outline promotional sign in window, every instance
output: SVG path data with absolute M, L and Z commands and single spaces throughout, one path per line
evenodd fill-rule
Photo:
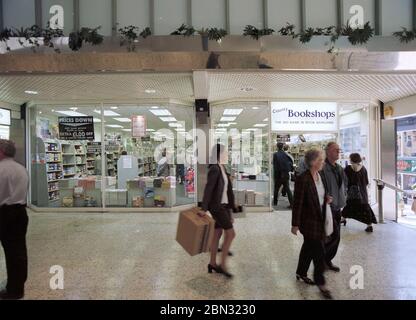
M 85 117 L 58 117 L 59 129 L 59 136 L 61 140 L 94 140 L 94 124 L 92 115 Z
M 11 127 L 7 126 L 0 125 L 0 139 L 2 139 L 9 140 L 10 138 L 10 128 Z
M 137 138 L 143 137 L 146 136 L 146 125 L 145 116 L 132 116 L 132 137 Z
M 11 125 L 11 111 L 7 109 L 1 109 L 0 107 L 0 125 L 4 125 L 9 126 Z
M 272 131 L 283 132 L 333 132 L 338 130 L 338 124 L 337 103 L 333 102 L 272 102 L 271 109 Z
M 405 159 L 403 160 L 399 160 L 397 163 L 397 169 L 399 172 L 406 173 L 416 173 L 416 160 L 410 159 Z

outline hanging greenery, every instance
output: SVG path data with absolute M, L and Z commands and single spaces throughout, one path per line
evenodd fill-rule
M 225 29 L 211 28 L 203 28 L 199 30 L 197 30 L 197 33 L 203 37 L 208 37 L 209 40 L 214 40 L 218 42 L 219 42 L 228 34 L 226 30 Z
M 127 46 L 128 53 L 129 52 L 135 51 L 136 47 L 136 43 L 140 42 L 139 41 L 139 37 L 145 38 L 151 35 L 151 29 L 148 27 L 146 28 L 141 32 L 139 34 L 140 28 L 132 25 L 128 26 L 126 26 L 123 28 L 118 29 L 118 33 L 120 37 L 120 46 L 128 45 Z
M 406 44 L 415 40 L 416 38 L 416 30 L 408 30 L 407 28 L 403 27 L 402 26 L 402 30 L 393 33 L 393 36 L 399 39 L 401 43 L 406 43 Z
M 271 35 L 276 31 L 270 28 L 259 29 L 254 26 L 250 25 L 247 25 L 244 30 L 243 36 L 250 36 L 254 39 L 258 41 L 260 37 L 268 35 Z
M 194 35 L 196 31 L 194 28 L 194 27 L 186 25 L 187 24 L 182 24 L 181 26 L 176 29 L 176 30 L 171 33 L 171 35 L 175 35 L 190 36 Z
M 104 38 L 103 36 L 98 33 L 98 30 L 102 27 L 100 26 L 96 28 L 88 28 L 84 27 L 79 30 L 80 31 L 71 32 L 69 36 L 69 46 L 71 50 L 76 51 L 77 51 L 82 48 L 84 42 L 85 43 L 89 43 L 93 45 L 98 45 L 102 43 Z

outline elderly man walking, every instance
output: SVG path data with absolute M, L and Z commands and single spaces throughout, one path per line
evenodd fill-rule
M 0 292 L 0 299 L 7 300 L 15 300 L 23 298 L 24 294 L 24 285 L 27 279 L 27 260 L 26 235 L 28 224 L 28 216 L 26 210 L 26 204 L 29 179 L 28 174 L 25 168 L 14 160 L 16 149 L 12 141 L 0 139 L 0 225 L 0 240 L 4 250 L 6 263 L 7 275 L 7 282 L 6 289 Z
M 328 190 L 328 195 L 332 197 L 331 209 L 333 216 L 334 229 L 332 234 L 325 244 L 325 261 L 328 269 L 336 272 L 340 272 L 340 268 L 332 263 L 333 258 L 336 256 L 340 241 L 340 233 L 341 211 L 346 204 L 346 192 L 347 178 L 342 167 L 337 162 L 339 158 L 341 150 L 339 145 L 334 142 L 330 142 L 326 147 L 326 157 L 325 164 L 321 173 L 322 177 L 325 179 Z

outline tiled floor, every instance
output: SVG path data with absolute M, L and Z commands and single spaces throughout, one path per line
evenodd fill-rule
M 216 274 L 207 275 L 208 254 L 190 257 L 175 241 L 177 214 L 167 213 L 122 213 L 102 214 L 32 213 L 28 238 L 30 265 L 26 299 L 322 299 L 317 289 L 295 281 L 294 274 L 302 238 L 290 235 L 290 212 L 249 213 L 247 217 L 235 220 L 237 236 L 233 249 L 235 256 L 230 261 L 230 269 L 236 276 L 231 282 Z M 363 231 L 365 226 L 350 220 L 346 227 L 342 227 L 342 242 L 335 263 L 342 268 L 341 274 L 327 273 L 328 284 L 336 299 L 416 299 L 416 230 L 392 223 L 375 226 L 374 234 L 367 234 Z M 61 265 L 64 269 L 65 289 L 53 291 L 49 287 L 50 275 L 49 270 L 52 265 Z M 350 268 L 355 265 L 362 266 L 364 271 L 364 289 L 350 290 Z M 6 278 L 2 251 L 0 257 L 0 279 Z

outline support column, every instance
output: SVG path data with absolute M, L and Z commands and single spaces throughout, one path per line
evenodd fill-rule
M 80 7 L 79 0 L 74 0 L 74 4 L 73 2 L 74 8 L 74 31 L 78 31 L 80 28 Z
M 111 17 L 112 21 L 112 35 L 113 37 L 117 36 L 117 28 L 118 30 L 117 23 L 117 0 L 112 0 L 112 8 L 111 6 L 112 13 Z
M 3 30 L 4 26 L 3 19 L 3 2 L 4 1 L 0 0 L 0 30 Z
M 43 25 L 42 20 L 42 1 L 40 0 L 35 0 L 35 24 L 40 27 Z

